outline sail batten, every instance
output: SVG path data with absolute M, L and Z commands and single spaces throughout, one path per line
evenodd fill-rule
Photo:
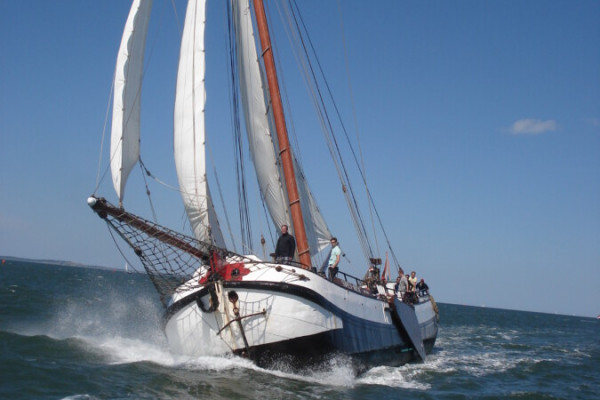
M 141 91 L 145 45 L 149 20 L 152 7 L 152 0 L 134 0 L 125 27 L 116 61 L 111 134 L 111 170 L 114 188 L 121 204 L 123 199 L 126 182 L 131 171 L 139 159 Z

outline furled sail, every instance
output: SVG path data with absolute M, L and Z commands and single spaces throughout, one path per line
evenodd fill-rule
M 272 120 L 269 116 L 266 100 L 268 96 L 266 88 L 263 83 L 256 47 L 249 4 L 248 0 L 233 1 L 234 22 L 236 29 L 236 45 L 238 61 L 238 74 L 240 78 L 241 94 L 251 154 L 259 183 L 260 189 L 274 223 L 279 228 L 282 224 L 290 222 L 288 201 L 284 184 L 281 179 L 282 173 L 279 167 L 279 147 L 277 142 L 276 135 L 270 135 L 274 131 Z M 312 256 L 328 245 L 331 235 L 324 220 L 319 211 L 297 162 L 295 162 L 295 168 L 307 236 Z
M 174 155 L 180 189 L 188 217 L 195 235 L 199 240 L 211 242 L 225 248 L 225 244 L 211 200 L 206 177 L 205 134 L 205 118 L 204 113 L 206 98 L 204 82 L 205 76 L 205 62 L 204 47 L 205 19 L 206 7 L 205 0 L 189 0 L 187 8 L 181 46 L 176 88 L 174 116 Z
M 124 30 L 117 58 L 115 75 L 111 138 L 111 170 L 114 188 L 121 204 L 123 199 L 125 185 L 129 174 L 139 159 L 141 89 L 142 82 L 145 42 L 152 5 L 152 0 L 134 0 Z

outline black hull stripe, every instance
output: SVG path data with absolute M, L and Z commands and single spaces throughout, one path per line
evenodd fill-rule
M 328 300 L 311 289 L 306 288 L 281 282 L 259 281 L 223 281 L 224 288 L 246 288 L 259 289 L 270 288 L 270 290 L 285 293 L 290 293 L 303 298 L 307 299 L 325 307 L 326 303 L 331 304 Z M 199 291 L 189 295 L 168 306 L 164 316 L 165 321 L 170 319 L 173 315 L 190 303 L 196 301 L 196 299 L 204 297 L 208 292 L 207 286 L 199 290 Z M 352 291 L 353 295 L 363 297 L 369 301 L 378 301 L 370 295 L 358 292 Z M 314 279 L 323 279 L 322 277 L 310 271 L 305 272 L 315 275 Z M 335 285 L 331 281 L 330 285 Z
M 305 299 L 328 310 L 344 320 L 349 319 L 356 319 L 361 321 L 365 321 L 353 315 L 340 308 L 320 294 L 311 289 L 304 287 L 281 282 L 259 281 L 224 281 L 222 284 L 225 289 L 234 289 L 267 290 L 273 292 L 284 293 Z M 179 300 L 168 307 L 163 318 L 165 323 L 175 314 L 191 303 L 206 296 L 209 292 L 207 287 L 203 287 L 202 289 Z M 388 325 L 369 321 L 365 322 L 383 327 Z M 382 301 L 369 297 L 369 301 Z M 356 295 L 366 297 L 360 294 L 356 293 Z

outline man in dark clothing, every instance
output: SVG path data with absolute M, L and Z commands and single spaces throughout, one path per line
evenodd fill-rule
M 282 233 L 278 240 L 275 251 L 275 259 L 277 263 L 288 264 L 293 260 L 296 245 L 294 237 L 288 233 L 288 225 L 281 225 L 281 231 Z
M 416 289 L 418 292 L 420 297 L 428 295 L 428 286 L 424 281 L 424 279 L 421 279 L 416 285 Z

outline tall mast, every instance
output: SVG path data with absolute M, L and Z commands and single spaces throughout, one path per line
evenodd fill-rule
M 310 254 L 300 202 L 293 164 L 293 159 L 288 136 L 274 60 L 263 1 L 261 0 L 254 0 L 254 9 L 262 50 L 271 102 L 277 135 L 280 148 L 280 152 L 289 202 L 290 210 L 296 238 L 300 262 L 309 268 L 311 264 Z

